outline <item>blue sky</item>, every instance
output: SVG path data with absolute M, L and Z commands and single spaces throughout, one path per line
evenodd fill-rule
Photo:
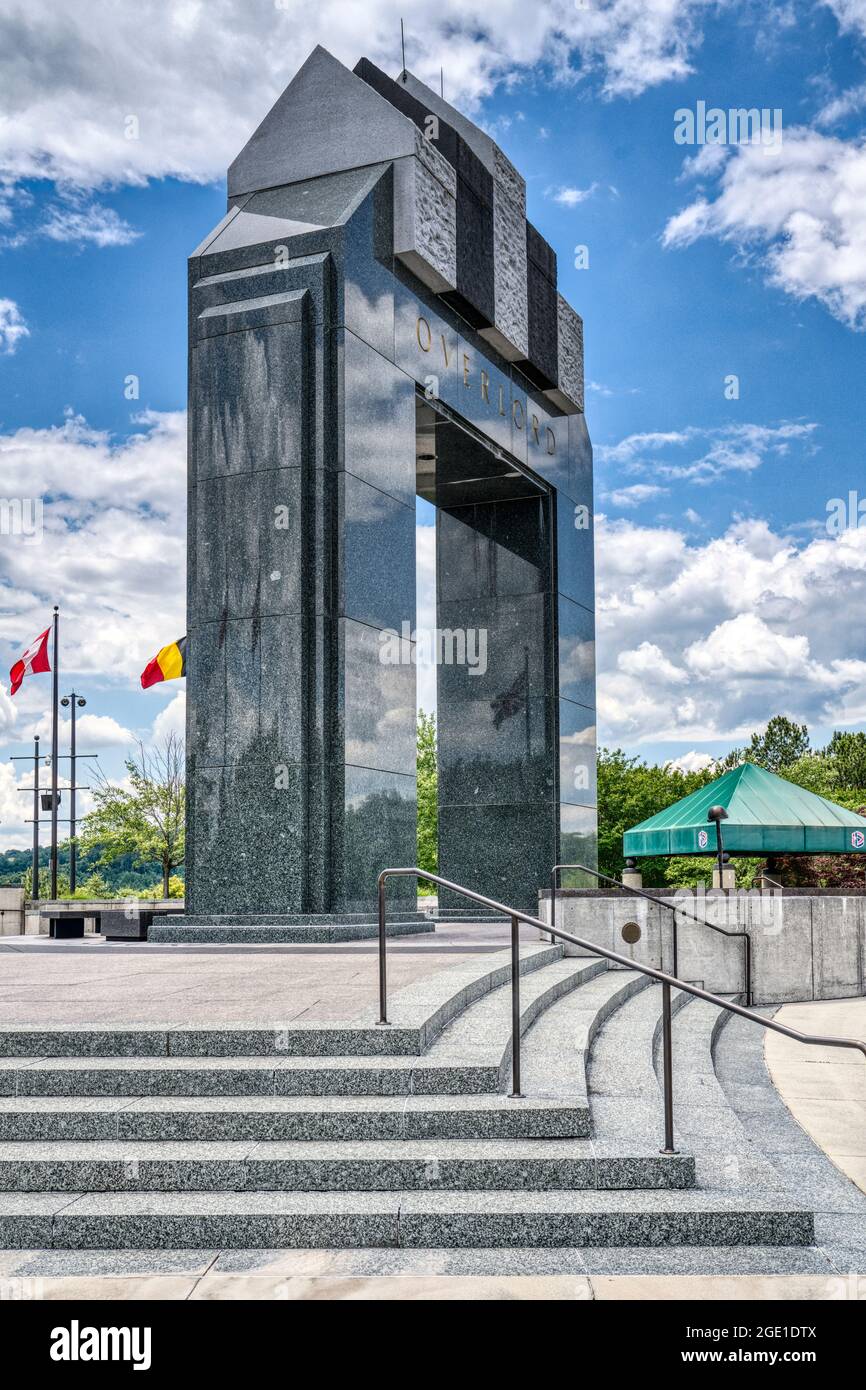
M 0 496 L 45 499 L 42 544 L 0 535 L 0 672 L 44 626 L 58 595 L 65 615 L 65 677 L 89 697 L 83 737 L 115 774 L 131 741 L 182 727 L 182 681 L 141 693 L 137 675 L 157 647 L 183 633 L 183 486 L 186 256 L 225 212 L 223 169 L 317 41 L 351 66 L 362 53 L 396 74 L 400 12 L 406 20 L 408 66 L 436 85 L 443 64 L 446 95 L 487 127 L 527 178 L 528 214 L 558 252 L 560 287 L 585 319 L 588 422 L 596 449 L 600 741 L 691 766 L 730 747 L 780 709 L 809 723 L 817 743 L 833 728 L 866 724 L 866 528 L 827 535 L 827 501 L 865 487 L 863 397 L 866 309 L 866 0 L 750 5 L 733 0 L 592 0 L 524 6 L 510 1 L 356 6 L 329 0 L 313 13 L 295 1 L 165 5 L 117 0 L 114 23 L 96 41 L 78 5 L 0 0 L 0 116 L 0 227 Z M 675 144 L 675 111 L 706 106 L 781 109 L 782 141 L 772 148 Z M 0 684 L 0 758 L 21 750 L 46 722 L 48 677 L 30 678 L 12 703 Z M 0 848 L 28 842 L 9 764 L 0 772 Z M 575 246 L 588 247 L 589 268 L 575 268 Z M 738 376 L 739 399 L 726 399 L 725 378 Z M 139 378 L 139 399 L 123 396 L 129 375 Z

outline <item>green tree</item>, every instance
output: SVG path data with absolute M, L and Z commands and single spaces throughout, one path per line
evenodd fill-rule
M 846 791 L 852 791 L 866 788 L 866 733 L 834 731 L 829 744 L 823 751 L 823 756 L 833 762 L 838 787 Z
M 598 755 L 599 870 L 618 879 L 624 866 L 622 843 L 624 833 L 713 779 L 717 774 L 715 766 L 686 774 L 671 764 L 662 766 L 648 764 L 617 749 L 601 748 Z M 666 883 L 667 857 L 641 860 L 641 869 L 646 883 L 660 885 Z
M 103 780 L 94 791 L 95 808 L 82 823 L 81 843 L 84 849 L 99 848 L 98 865 L 110 864 L 120 856 L 131 854 L 140 862 L 155 861 L 161 865 L 163 896 L 169 896 L 171 871 L 184 862 L 185 787 L 183 746 L 173 732 L 157 746 L 147 749 L 139 742 L 137 756 L 126 760 L 129 787 L 121 787 Z
M 438 869 L 438 772 L 435 717 L 419 710 L 417 719 L 417 866 L 435 874 Z M 435 885 L 427 884 L 421 880 L 418 891 L 422 894 L 435 892 Z
M 783 769 L 782 774 L 786 779 L 799 786 L 818 795 L 837 801 L 838 785 L 838 774 L 833 759 L 822 754 L 810 752 L 805 754 Z
M 764 733 L 754 732 L 745 754 L 746 760 L 778 774 L 795 763 L 809 752 L 810 745 L 807 725 L 798 725 L 783 715 L 776 715 L 770 719 Z

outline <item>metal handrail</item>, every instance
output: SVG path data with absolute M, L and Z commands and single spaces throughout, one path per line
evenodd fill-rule
M 866 1042 L 847 1038 L 806 1034 L 767 1018 L 745 1007 L 649 966 L 641 964 L 613 950 L 585 940 L 528 914 L 437 875 L 414 867 L 383 869 L 377 880 L 378 900 L 379 1026 L 389 1026 L 387 1015 L 386 932 L 386 881 L 392 877 L 409 877 L 420 878 L 460 894 L 466 898 L 510 917 L 511 923 L 512 1059 L 512 1099 L 523 1098 L 520 1089 L 520 1077 L 519 922 L 524 923 L 626 968 L 635 970 L 661 983 L 663 987 L 663 1077 L 665 1136 L 664 1154 L 674 1154 L 671 987 L 755 1022 L 765 1028 L 809 1045 L 856 1048 L 866 1057 Z
M 747 1007 L 753 1003 L 752 994 L 751 941 L 748 931 L 731 931 L 707 921 L 644 890 L 623 883 L 619 880 L 581 864 L 558 864 L 553 866 L 551 877 L 551 924 L 555 926 L 555 911 L 557 880 L 563 869 L 579 870 L 613 885 L 621 890 L 643 898 L 669 910 L 673 915 L 672 927 L 673 943 L 673 976 L 678 975 L 678 946 L 677 917 L 678 913 L 700 925 L 705 926 L 724 936 L 742 938 L 744 942 L 745 968 L 745 1000 Z

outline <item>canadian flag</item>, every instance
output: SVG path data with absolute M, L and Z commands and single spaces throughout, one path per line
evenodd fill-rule
M 48 652 L 49 628 L 44 631 L 30 646 L 18 661 L 14 663 L 10 671 L 10 679 L 11 683 L 10 694 L 14 696 L 19 688 L 26 674 L 46 672 L 51 670 Z

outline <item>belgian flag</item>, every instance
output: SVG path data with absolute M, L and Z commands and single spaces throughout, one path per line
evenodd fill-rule
M 141 675 L 141 687 L 147 688 L 157 683 L 185 676 L 186 661 L 187 635 L 160 650 L 154 658 L 150 661 Z

